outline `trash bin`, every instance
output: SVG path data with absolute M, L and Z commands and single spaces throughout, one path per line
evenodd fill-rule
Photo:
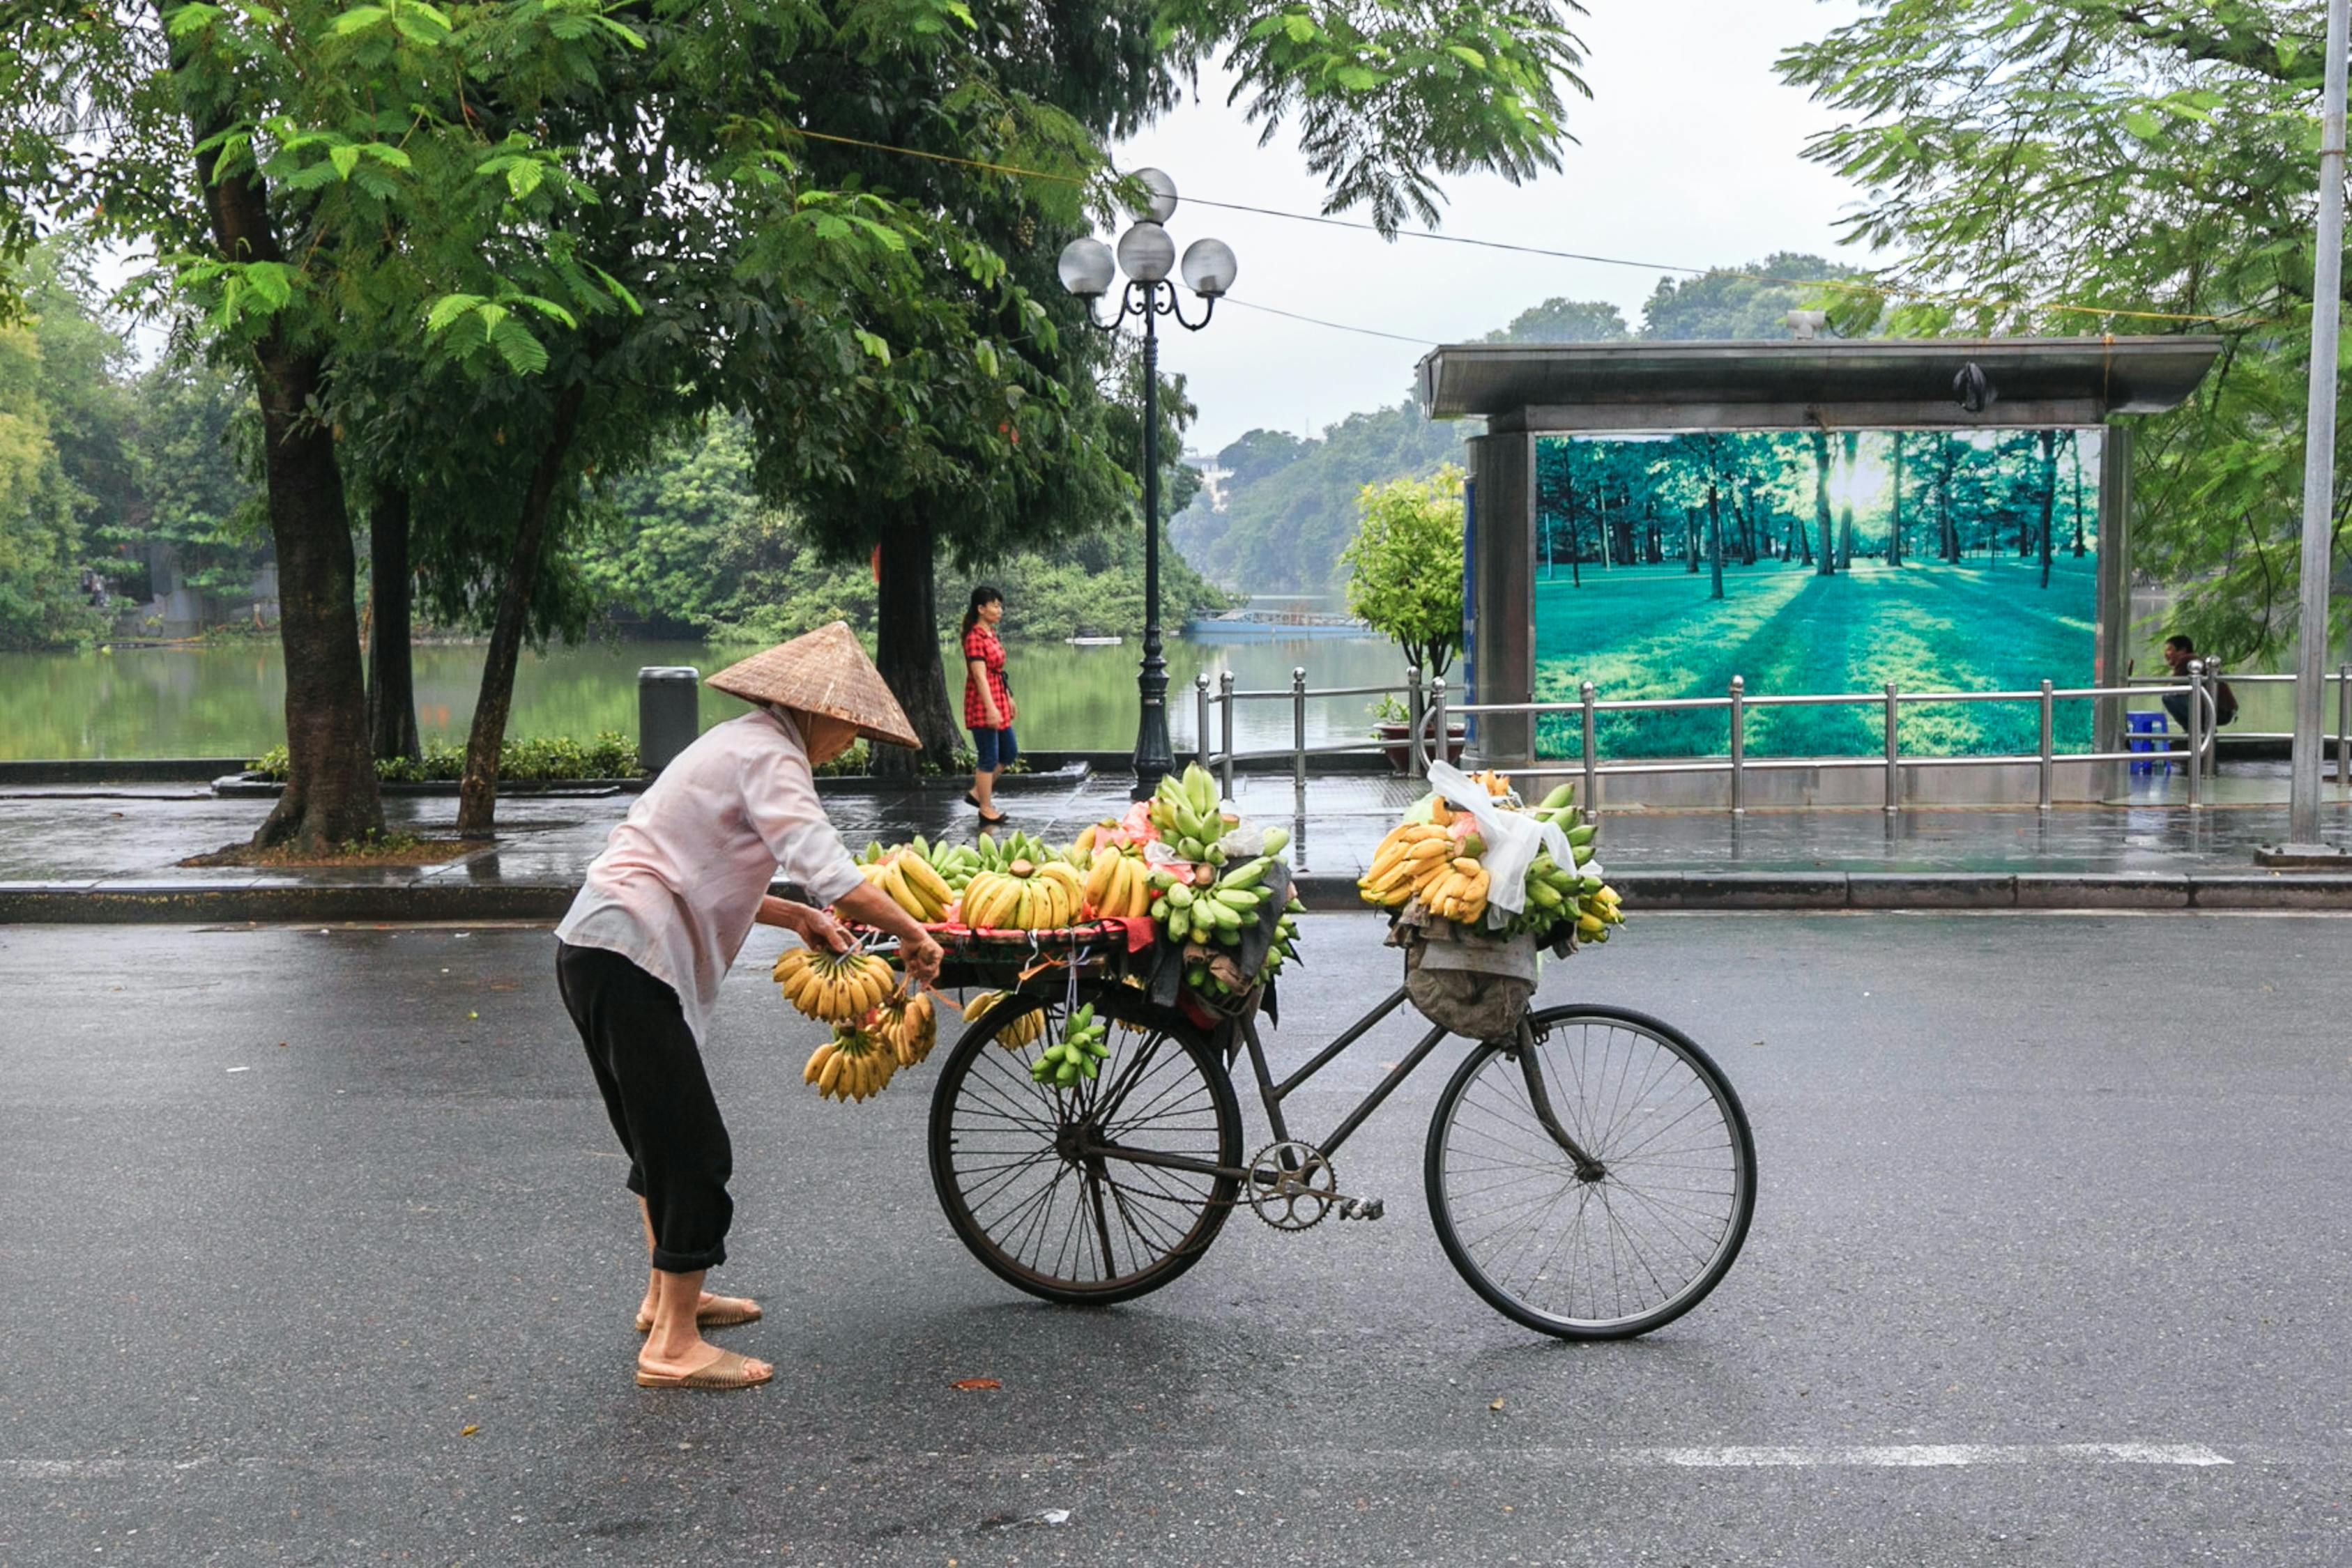
M 699 671 L 693 666 L 648 666 L 638 671 L 639 722 L 639 753 L 641 765 L 648 773 L 658 772 L 697 738 L 699 733 L 698 713 Z

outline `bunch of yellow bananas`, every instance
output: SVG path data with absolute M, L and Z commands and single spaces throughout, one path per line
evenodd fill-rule
M 1019 1050 L 1041 1038 L 1045 1030 L 1045 1010 L 1041 1008 L 1027 1012 L 997 1036 L 997 1043 L 1006 1050 Z M 964 1013 L 968 1027 L 982 1027 L 989 1015 L 1011 998 L 1011 992 L 987 991 L 976 995 L 966 1004 Z
M 1038 863 L 1024 859 L 1013 861 L 1003 872 L 981 872 L 966 885 L 961 903 L 962 923 L 976 929 L 1054 929 L 1070 925 L 1081 917 L 1085 897 L 1085 881 L 1065 859 L 1049 859 Z
M 1398 907 L 1409 903 L 1450 868 L 1455 843 L 1444 827 L 1430 822 L 1407 822 L 1392 830 L 1378 845 L 1371 864 L 1359 880 L 1360 893 L 1366 902 L 1383 907 Z
M 803 1082 L 816 1086 L 822 1096 L 845 1101 L 864 1100 L 882 1091 L 897 1070 L 898 1062 L 889 1045 L 873 1033 L 847 1025 L 837 1025 L 832 1038 L 816 1049 L 804 1068 Z
M 1444 873 L 1428 883 L 1420 895 L 1433 915 L 1465 925 L 1475 925 L 1486 913 L 1490 883 L 1489 873 L 1477 860 L 1458 856 L 1446 862 Z
M 1086 905 L 1100 917 L 1132 917 L 1151 914 L 1153 893 L 1148 870 L 1141 860 L 1114 849 L 1095 851 L 1083 889 Z
M 899 1067 L 911 1067 L 925 1060 L 937 1041 L 937 1019 L 932 1001 L 928 995 L 919 993 L 912 996 L 898 996 L 885 1002 L 877 1014 L 873 1032 L 890 1047 Z
M 870 954 L 855 953 L 837 955 L 804 947 L 792 947 L 779 956 L 772 974 L 790 1003 L 811 1019 L 837 1023 L 855 1021 L 887 999 L 897 988 L 896 976 L 887 961 Z
M 882 860 L 860 865 L 860 873 L 867 882 L 880 888 L 904 911 L 920 923 L 939 923 L 955 896 L 948 883 L 927 859 L 909 846 L 887 852 Z
M 1513 787 L 1509 777 L 1492 769 L 1487 769 L 1470 775 L 1472 779 L 1485 788 L 1490 797 L 1499 799 L 1510 795 Z
M 1590 941 L 1606 941 L 1609 927 L 1623 924 L 1619 895 L 1614 888 L 1604 884 L 1597 892 L 1584 896 L 1580 902 L 1576 924 L 1578 938 Z

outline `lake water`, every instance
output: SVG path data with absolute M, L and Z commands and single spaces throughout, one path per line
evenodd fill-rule
M 254 755 L 283 741 L 283 668 L 279 646 L 274 639 L 228 644 L 56 653 L 0 653 L 0 759 Z M 693 643 L 622 643 L 559 647 L 523 656 L 508 733 L 518 737 L 636 731 L 636 670 L 645 665 L 691 664 L 708 675 L 752 649 Z M 1112 647 L 1073 647 L 1059 643 L 1012 643 L 1008 652 L 1023 744 L 1036 749 L 1127 749 L 1134 744 L 1139 643 Z M 1193 743 L 1193 675 L 1234 670 L 1240 689 L 1288 690 L 1293 667 L 1305 666 L 1310 686 L 1360 686 L 1402 682 L 1402 656 L 1384 639 L 1337 637 L 1208 644 L 1178 640 L 1169 644 L 1171 723 L 1180 754 Z M 479 677 L 481 647 L 421 646 L 415 653 L 419 723 L 427 739 L 464 740 Z M 1244 749 L 1290 745 L 1293 716 L 1286 701 L 1237 704 L 1237 743 Z M 1362 736 L 1369 726 L 1369 697 L 1311 700 L 1307 726 L 1310 743 Z M 705 690 L 700 707 L 706 727 L 744 711 L 735 699 Z M 954 710 L 961 715 L 961 675 L 945 653 Z

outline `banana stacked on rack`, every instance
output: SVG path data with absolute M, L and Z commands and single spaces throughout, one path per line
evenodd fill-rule
M 1043 1008 L 1029 1011 L 1014 1021 L 997 1037 L 997 1044 L 1007 1050 L 1018 1050 L 1036 1040 L 1044 1033 L 1045 1013 Z M 1011 999 L 1011 993 L 992 990 L 977 994 L 965 1005 L 964 1013 L 968 1027 L 979 1027 L 993 1010 Z
M 1196 888 L 1181 880 L 1171 879 L 1157 909 L 1170 939 L 1236 946 L 1243 928 L 1257 923 L 1259 905 L 1272 894 L 1260 884 L 1273 862 L 1270 855 L 1262 855 L 1234 869 L 1206 888 Z
M 897 988 L 896 974 L 887 961 L 870 954 L 854 953 L 837 955 L 803 946 L 789 947 L 776 961 L 772 974 L 788 1001 L 806 1017 L 834 1023 L 853 1023 L 890 998 Z
M 1239 817 L 1222 810 L 1214 777 L 1196 763 L 1188 764 L 1182 775 L 1163 775 L 1150 808 L 1151 821 L 1169 851 L 1187 862 L 1223 865 L 1227 854 L 1218 842 L 1232 827 L 1238 825 Z
M 866 880 L 882 890 L 900 908 L 921 924 L 940 923 L 957 895 L 954 889 L 928 858 L 911 844 L 886 853 L 881 859 L 863 863 L 859 869 Z
M 1150 915 L 1154 895 L 1150 874 L 1142 861 L 1119 850 L 1108 848 L 1094 851 L 1083 890 L 1085 904 L 1102 918 L 1124 918 Z
M 1418 897 L 1454 870 L 1457 842 L 1447 827 L 1430 821 L 1407 821 L 1391 830 L 1377 846 L 1371 864 L 1359 880 L 1360 893 L 1365 901 L 1382 907 L 1400 907 Z
M 962 924 L 975 929 L 1045 930 L 1069 926 L 1084 917 L 1085 882 L 1065 858 L 1034 862 L 1025 859 L 1013 860 L 1002 871 L 984 871 L 973 876 L 961 900 Z

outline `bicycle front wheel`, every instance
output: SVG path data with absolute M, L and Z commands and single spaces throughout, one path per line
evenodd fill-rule
M 1756 1188 L 1754 1144 L 1743 1109 L 1724 1075 L 1698 1046 L 1671 1026 L 1631 1010 L 1576 1006 L 1531 1012 L 1520 1041 L 1485 1044 L 1471 1053 L 1446 1085 L 1433 1113 L 1425 1156 L 1425 1183 L 1434 1229 L 1453 1265 L 1488 1304 L 1529 1328 L 1571 1340 L 1622 1339 L 1649 1332 L 1687 1312 L 1715 1288 L 1739 1253 L 1752 1215 Z
M 930 1162 L 936 1190 L 955 1233 L 986 1267 L 1023 1291 L 1058 1302 L 1108 1305 L 1166 1285 L 1196 1262 L 1228 1218 L 1237 1190 L 1243 1122 L 1225 1064 L 1200 1030 L 1124 984 L 1098 984 L 1080 990 L 1108 1030 L 1098 1076 L 1063 1088 L 1034 1082 L 1028 1065 L 1067 1023 L 1060 998 L 1015 994 L 964 1031 L 942 1070 L 930 1113 Z

